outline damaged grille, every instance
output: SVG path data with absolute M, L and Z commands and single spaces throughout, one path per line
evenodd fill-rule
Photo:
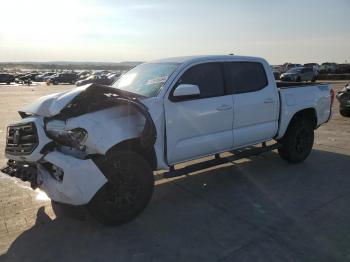
M 27 155 L 32 153 L 38 144 L 38 139 L 36 127 L 34 123 L 30 122 L 31 123 L 12 125 L 8 127 L 7 132 L 6 146 L 5 153 L 12 155 Z

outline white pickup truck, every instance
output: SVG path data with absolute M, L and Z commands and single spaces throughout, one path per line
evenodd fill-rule
M 252 155 L 276 149 L 284 160 L 295 164 L 305 160 L 312 150 L 314 138 L 314 130 L 330 119 L 334 94 L 329 85 L 275 82 L 270 66 L 263 58 L 229 56 L 201 56 L 164 59 L 142 64 L 129 71 L 110 87 L 92 84 L 76 88 L 70 91 L 45 96 L 20 111 L 21 121 L 8 127 L 5 154 L 9 161 L 3 172 L 31 183 L 33 187 L 41 187 L 53 201 L 78 206 L 84 205 L 95 218 L 105 224 L 114 225 L 129 221 L 141 212 L 150 200 L 154 189 L 154 170 L 165 170 L 164 177 L 177 176 Z M 176 169 L 175 164 L 212 155 L 209 160 Z M 230 152 L 229 156 L 223 157 L 222 152 Z

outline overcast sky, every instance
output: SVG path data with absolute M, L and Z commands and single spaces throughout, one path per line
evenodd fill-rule
M 287 62 L 350 62 L 350 0 L 215 0 L 164 0 L 144 1 L 134 0 L 130 1 L 106 0 L 0 0 L 1 11 L 0 20 L 0 61 L 106 61 L 110 62 L 129 61 L 145 61 L 165 57 L 202 54 L 233 54 L 259 56 L 263 57 L 273 64 Z

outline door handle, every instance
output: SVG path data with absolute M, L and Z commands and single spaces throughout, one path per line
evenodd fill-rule
M 233 107 L 232 106 L 225 104 L 219 106 L 215 109 L 218 111 L 224 111 L 229 110 Z
M 264 102 L 265 104 L 274 103 L 274 100 L 272 98 L 268 98 L 264 100 Z

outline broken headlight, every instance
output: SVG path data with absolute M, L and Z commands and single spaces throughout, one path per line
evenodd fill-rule
M 82 144 L 87 138 L 88 134 L 86 130 L 82 128 L 77 128 L 69 130 L 64 129 L 66 128 L 64 121 L 54 120 L 49 122 L 46 125 L 46 130 L 48 137 L 49 137 L 55 141 L 63 145 L 72 147 L 79 148 Z

